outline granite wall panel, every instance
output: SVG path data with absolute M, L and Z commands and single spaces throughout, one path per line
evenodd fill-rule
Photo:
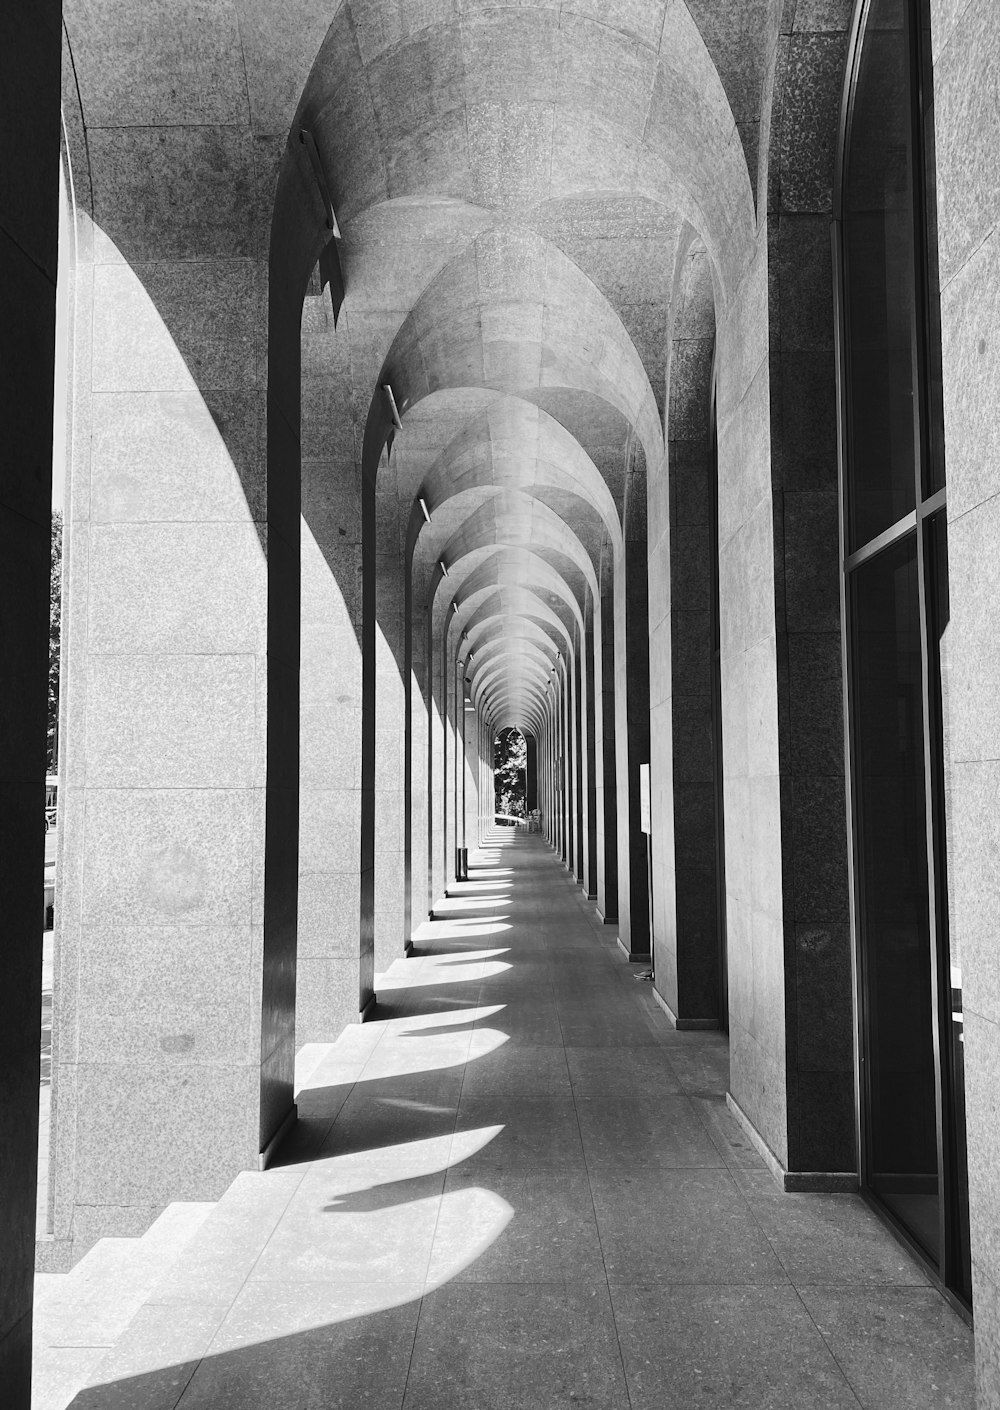
M 1000 63 L 1000 19 L 994 6 L 981 0 L 960 6 L 938 0 L 931 7 L 944 408 L 948 502 L 949 620 L 941 642 L 946 767 L 949 922 L 952 963 L 961 972 L 965 1026 L 965 1063 L 978 1406 L 1000 1407 L 1000 1248 L 997 1241 L 997 1094 L 1000 1081 L 1000 985 L 997 978 L 996 934 L 1000 918 L 1000 895 L 996 883 L 996 804 L 1000 750 L 1000 660 L 996 648 L 996 581 L 1000 518 L 996 459 L 996 334 L 991 312 L 1000 298 L 1000 271 L 995 151 L 998 117 L 994 95 Z
M 54 1239 L 77 1254 L 103 1233 L 133 1232 L 170 1199 L 221 1187 L 255 1157 L 290 1109 L 294 1008 L 298 729 L 287 688 L 298 678 L 298 634 L 280 630 L 281 621 L 298 619 L 298 478 L 285 476 L 268 497 L 264 471 L 266 273 L 262 273 L 250 137 L 245 128 L 137 127 L 123 120 L 74 153 L 78 191 L 94 189 L 97 226 L 84 208 L 76 211 L 78 263 L 72 273 L 78 334 L 71 366 L 76 432 L 67 493 L 64 783 L 57 903 L 59 917 L 54 1052 Z M 118 1135 L 129 1154 L 95 1140 L 103 1089 L 81 1073 L 103 1071 L 129 1110 Z M 298 406 L 275 410 L 269 444 L 274 455 L 298 462 Z M 141 1062 L 132 1065 L 140 1035 L 127 1020 L 118 1053 L 108 1047 L 116 1013 L 155 1016 Z M 239 1085 L 240 1106 L 213 1113 L 212 1067 L 222 1065 Z M 184 1015 L 174 984 L 178 972 L 215 1008 L 214 1037 L 199 998 Z M 190 1100 L 175 1102 L 170 1073 L 185 1063 Z M 180 972 L 163 964 L 164 949 L 183 944 L 186 959 Z M 219 978 L 222 953 L 250 985 Z M 115 1186 L 115 1168 L 130 1170 L 127 1191 Z

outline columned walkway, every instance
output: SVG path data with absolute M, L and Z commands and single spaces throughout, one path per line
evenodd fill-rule
M 151 1410 L 334 1410 L 552 1410 L 564 1406 L 642 1410 L 707 1406 L 768 1410 L 863 1406 L 885 1410 L 973 1406 L 971 1334 L 856 1196 L 783 1195 L 725 1110 L 728 1048 L 720 1034 L 674 1033 L 653 999 L 542 839 L 505 829 L 474 859 L 470 875 L 421 930 L 416 951 L 380 978 L 378 1020 L 349 1030 L 335 1045 L 303 1050 L 299 1128 L 277 1169 L 241 1176 L 195 1232 L 73 1405 Z

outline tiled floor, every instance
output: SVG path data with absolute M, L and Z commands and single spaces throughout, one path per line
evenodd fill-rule
M 607 1410 L 868 1408 L 876 1410 L 973 1407 L 971 1334 L 857 1197 L 782 1195 L 725 1110 L 726 1045 L 721 1035 L 674 1032 L 594 914 L 541 839 L 508 832 L 477 857 L 470 882 L 439 909 L 411 959 L 399 961 L 380 983 L 379 1019 L 301 1057 L 312 1070 L 300 1095 L 300 1124 L 278 1169 L 239 1177 L 129 1328 L 76 1410 L 298 1410 L 554 1410 L 562 1405 Z

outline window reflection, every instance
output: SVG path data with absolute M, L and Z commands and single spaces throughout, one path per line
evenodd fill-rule
M 861 61 L 852 122 L 850 152 L 845 174 L 843 224 L 850 416 L 851 488 L 848 503 L 852 551 L 912 512 L 915 500 L 915 268 L 912 173 L 908 150 L 909 103 L 907 38 L 900 4 L 875 1 Z
M 852 576 L 857 630 L 854 664 L 856 704 L 855 719 L 856 803 L 862 875 L 861 916 L 867 996 L 871 1187 L 914 1234 L 931 1257 L 938 1258 L 938 1181 L 931 964 L 925 839 L 923 713 L 916 535 L 912 535 L 870 560 Z
M 933 196 L 927 6 L 919 0 L 872 0 L 861 40 L 841 174 L 841 253 L 845 406 L 844 467 L 856 911 L 861 995 L 863 1185 L 920 1246 L 948 1285 L 971 1302 L 965 1132 L 961 957 L 950 945 L 948 929 L 941 679 L 947 668 L 947 561 L 944 474 Z

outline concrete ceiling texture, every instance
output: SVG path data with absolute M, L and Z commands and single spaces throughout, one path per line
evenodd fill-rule
M 669 299 L 678 241 L 696 229 L 711 261 L 721 299 L 733 291 L 752 251 L 756 220 L 748 157 L 755 158 L 760 84 L 749 57 L 736 85 L 734 52 L 758 53 L 747 35 L 767 22 L 764 3 L 733 6 L 740 24 L 722 25 L 718 0 L 542 0 L 535 4 L 471 0 L 348 0 L 332 20 L 291 125 L 313 136 L 340 229 L 338 248 L 345 292 L 335 337 L 325 343 L 323 378 L 352 390 L 326 411 L 322 435 L 353 450 L 356 469 L 384 444 L 371 434 L 373 419 L 384 419 L 383 387 L 390 384 L 403 424 L 376 468 L 378 512 L 400 545 L 414 612 L 427 608 L 435 631 L 465 662 L 472 697 L 493 726 L 538 730 L 550 681 L 567 663 L 601 602 L 601 565 L 624 553 L 625 476 L 632 467 L 658 466 L 664 455 Z

